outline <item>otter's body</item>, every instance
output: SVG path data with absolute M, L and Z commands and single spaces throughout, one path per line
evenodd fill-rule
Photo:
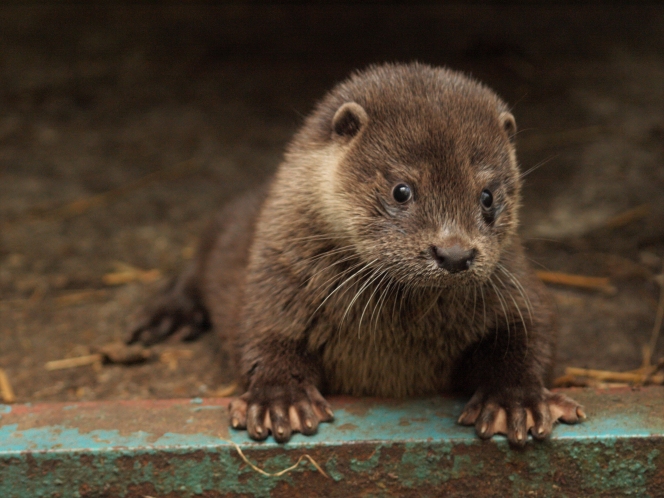
M 260 440 L 272 431 L 278 441 L 287 440 L 294 429 L 308 434 L 333 415 L 320 393 L 399 397 L 457 391 L 475 394 L 459 421 L 475 425 L 481 437 L 504 431 L 511 441 L 522 445 L 529 430 L 537 437 L 547 436 L 558 417 L 571 423 L 584 414 L 575 402 L 544 389 L 544 377 L 550 366 L 555 335 L 551 308 L 544 289 L 527 264 L 516 232 L 521 180 L 513 145 L 514 121 L 505 104 L 489 89 L 453 71 L 413 64 L 378 66 L 352 76 L 323 99 L 290 144 L 282 164 L 268 186 L 229 205 L 206 234 L 195 263 L 145 316 L 131 339 L 155 340 L 188 323 L 201 326 L 209 318 L 230 352 L 246 393 L 231 405 L 232 424 Z

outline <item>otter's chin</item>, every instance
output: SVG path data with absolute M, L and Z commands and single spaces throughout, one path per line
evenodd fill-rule
M 457 289 L 462 288 L 472 288 L 484 284 L 490 279 L 491 273 L 482 271 L 478 272 L 471 270 L 458 273 L 449 273 L 438 270 L 419 275 L 415 278 L 409 280 L 408 284 L 415 287 L 440 289 L 451 288 Z

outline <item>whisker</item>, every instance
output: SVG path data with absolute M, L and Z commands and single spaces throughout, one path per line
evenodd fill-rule
M 326 292 L 327 284 L 331 282 L 340 277 L 342 277 L 351 272 L 360 266 L 361 266 L 365 263 L 361 261 L 338 273 L 333 273 L 333 275 L 324 282 L 317 286 L 323 294 Z M 344 262 L 339 260 L 339 262 L 329 265 L 329 267 L 333 266 L 336 264 Z M 355 257 L 353 256 L 348 259 L 352 259 Z
M 516 288 L 519 292 L 526 305 L 531 325 L 535 324 L 534 323 L 533 318 L 533 312 L 532 303 L 525 289 L 516 276 L 500 263 L 498 263 L 497 268 L 501 271 L 510 279 Z
M 403 324 L 403 307 L 404 301 L 410 301 L 411 295 L 413 291 L 413 287 L 407 285 L 404 289 L 405 291 L 403 296 L 399 303 L 399 312 L 397 316 L 397 317 L 401 326 L 402 322 Z
M 356 258 L 356 254 L 351 254 L 351 255 L 341 259 L 335 261 L 324 268 L 320 269 L 312 274 L 302 283 L 300 287 L 304 286 L 316 276 L 323 272 L 328 270 L 335 266 Z M 333 279 L 338 275 L 334 275 L 321 286 Z
M 343 246 L 345 247 L 340 247 L 329 250 L 315 255 L 307 258 L 303 258 L 302 261 L 307 262 L 313 262 L 317 260 L 321 259 L 327 256 L 331 256 L 343 253 L 349 251 L 354 251 L 354 247 L 350 246 Z
M 420 322 L 426 318 L 426 317 L 436 305 L 438 302 L 445 288 L 442 288 L 438 293 L 431 303 L 422 315 L 418 318 L 418 322 Z
M 486 332 L 487 327 L 486 310 L 486 301 L 484 293 L 484 288 L 483 284 L 479 286 L 481 294 L 483 307 L 484 323 L 483 332 Z
M 341 239 L 352 239 L 353 236 L 345 234 L 322 234 L 318 235 L 315 235 L 303 237 L 292 238 L 288 239 L 292 242 L 310 240 L 322 241 L 326 240 L 335 241 Z
M 390 278 L 385 288 L 384 292 L 382 292 L 380 297 L 377 303 L 378 311 L 377 311 L 373 329 L 373 335 L 375 338 L 377 331 L 378 327 L 381 316 L 382 310 L 386 302 L 390 292 L 394 285 L 396 285 L 394 280 Z M 395 266 L 391 266 L 387 271 L 391 272 Z M 373 316 L 375 311 L 375 307 L 370 322 L 373 321 Z
M 357 292 L 347 307 L 345 312 L 340 323 L 340 328 L 353 305 L 359 297 L 364 291 L 375 279 L 377 274 L 380 275 L 379 271 L 383 268 L 382 264 L 381 266 L 373 271 L 367 279 L 367 280 Z
M 392 308 L 392 312 L 391 319 L 392 327 L 395 322 L 396 322 L 395 317 L 396 306 L 397 302 L 402 302 L 403 296 L 402 294 L 402 299 L 398 299 L 399 295 L 399 287 L 395 285 L 395 293 Z M 399 318 L 399 316 L 396 317 Z
M 375 288 L 368 298 L 366 303 L 363 309 L 358 325 L 358 334 L 360 334 L 362 321 L 367 309 L 376 293 L 380 289 L 380 285 L 387 275 L 387 271 L 383 270 L 372 282 L 376 280 L 382 276 L 382 277 L 375 286 Z M 371 324 L 371 319 L 370 322 Z
M 514 297 L 511 292 L 507 292 L 509 296 L 513 302 L 516 308 L 524 328 L 524 332 L 526 337 L 526 350 L 525 354 L 527 355 L 528 349 L 528 331 L 526 323 L 524 319 L 521 311 Z M 504 283 L 500 277 L 496 273 L 496 277 L 506 290 L 507 289 Z
M 554 155 L 549 157 L 541 161 L 535 165 L 519 175 L 519 179 L 523 179 L 524 178 L 528 175 L 545 165 L 557 157 L 558 157 L 558 153 Z
M 379 259 L 377 258 L 372 261 L 366 264 L 359 270 L 346 279 L 329 294 L 325 298 L 312 314 L 312 318 L 325 303 L 331 297 L 343 287 L 356 276 L 360 274 L 368 268 Z
M 504 314 L 507 328 L 507 332 L 508 336 L 507 345 L 506 345 L 504 358 L 506 357 L 509 350 L 509 346 L 511 334 L 510 327 L 510 318 L 507 312 L 506 302 L 503 297 L 501 292 L 492 280 L 493 274 L 492 274 L 488 281 L 490 283 L 494 290 L 498 299 Z
M 475 317 L 476 313 L 477 295 L 477 290 L 476 286 L 473 286 L 473 312 L 470 320 L 471 326 L 474 322 Z

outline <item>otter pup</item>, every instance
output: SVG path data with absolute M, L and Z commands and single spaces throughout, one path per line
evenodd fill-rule
M 260 441 L 271 433 L 278 442 L 288 441 L 293 431 L 311 434 L 334 414 L 321 394 L 400 397 L 449 392 L 473 394 L 458 422 L 474 426 L 481 439 L 503 432 L 512 444 L 523 445 L 529 432 L 538 440 L 549 435 L 557 419 L 573 424 L 586 416 L 575 401 L 544 388 L 555 339 L 553 310 L 544 288 L 528 266 L 517 231 L 521 181 L 514 148 L 515 120 L 505 103 L 488 88 L 452 70 L 415 63 L 372 66 L 335 87 L 315 108 L 288 147 L 283 162 L 265 189 L 251 193 L 227 206 L 208 230 L 193 264 L 140 318 L 128 341 L 155 342 L 186 326 L 192 334 L 211 322 L 232 356 L 245 393 L 230 404 L 231 425 Z

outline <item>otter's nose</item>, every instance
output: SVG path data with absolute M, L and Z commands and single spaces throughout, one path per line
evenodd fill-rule
M 449 247 L 432 246 L 432 253 L 438 267 L 446 270 L 451 273 L 456 273 L 469 269 L 473 262 L 475 257 L 476 249 L 467 249 L 457 245 L 453 245 Z

